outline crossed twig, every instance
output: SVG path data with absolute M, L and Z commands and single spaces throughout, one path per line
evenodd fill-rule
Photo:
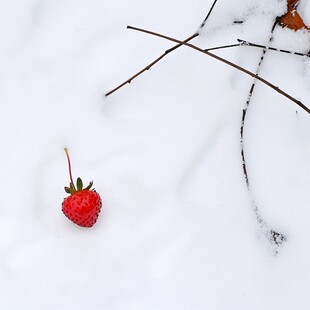
M 188 47 L 202 53 L 207 55 L 240 71 L 252 77 L 266 85 L 287 98 L 294 103 L 300 107 L 305 111 L 310 114 L 310 109 L 304 104 L 299 100 L 290 95 L 275 85 L 265 79 L 254 73 L 238 65 L 208 51 L 200 48 L 192 44 L 164 35 L 151 31 L 144 29 L 131 26 L 127 25 L 127 29 L 135 30 L 159 37 Z
M 196 37 L 200 35 L 198 31 L 186 39 L 179 43 L 173 47 L 167 50 L 161 55 L 156 59 L 137 73 L 107 93 L 105 95 L 106 97 L 112 94 L 127 84 L 129 84 L 136 78 L 146 71 L 147 71 L 153 66 L 170 53 L 175 50 L 182 46 L 182 44 L 183 43 L 186 43 L 190 41 Z M 214 0 L 214 1 L 208 13 L 202 23 L 200 27 L 200 29 L 204 27 L 214 8 L 218 0 Z

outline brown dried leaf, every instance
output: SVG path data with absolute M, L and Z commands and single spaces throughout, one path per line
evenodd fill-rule
M 279 24 L 284 27 L 287 27 L 295 31 L 302 29 L 305 29 L 310 30 L 310 29 L 304 22 L 301 17 L 297 12 L 295 9 L 296 5 L 298 4 L 299 0 L 287 0 L 288 4 L 288 9 L 287 13 L 280 17 L 279 20 Z

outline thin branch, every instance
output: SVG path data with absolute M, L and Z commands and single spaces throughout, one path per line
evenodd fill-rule
M 284 96 L 293 102 L 300 107 L 309 114 L 310 114 L 310 109 L 306 106 L 300 101 L 290 95 L 273 84 L 254 73 L 225 59 L 198 47 L 192 44 L 187 43 L 158 33 L 139 28 L 130 26 L 127 26 L 128 29 L 130 29 L 138 31 L 162 38 L 173 42 L 184 45 L 205 54 L 211 57 L 232 67 L 248 75 L 253 77 L 274 90 L 280 94 Z
M 267 50 L 269 50 L 284 53 L 300 56 L 304 56 L 309 57 L 310 55 L 308 54 L 298 52 L 290 51 L 282 49 L 266 46 L 253 43 L 251 43 L 251 42 L 239 39 L 237 39 L 241 47 L 242 46 L 247 46 L 261 48 Z
M 176 49 L 183 45 L 182 44 L 178 44 L 173 47 L 167 50 L 160 56 L 137 73 L 118 86 L 107 93 L 105 95 L 106 97 L 112 94 L 116 91 L 121 88 L 127 84 L 130 84 L 132 81 L 133 80 L 146 71 L 147 71 L 158 62 L 166 56 L 171 52 Z M 191 40 L 199 35 L 200 34 L 196 33 L 186 39 L 186 40 L 182 42 L 185 43 Z
M 215 0 L 212 5 L 207 15 L 203 21 L 200 27 L 201 28 L 203 28 L 205 25 L 207 20 L 212 12 L 217 1 L 218 0 Z
M 210 48 L 204 49 L 205 51 L 218 50 L 223 49 L 236 47 L 240 47 L 242 45 L 239 43 L 237 44 L 235 44 L 220 46 Z
M 262 217 L 256 202 L 253 196 L 250 183 L 246 161 L 244 149 L 244 130 L 247 113 L 254 91 L 256 84 L 256 80 L 255 78 L 250 88 L 245 106 L 242 112 L 242 116 L 240 128 L 240 149 L 242 162 L 242 166 L 248 192 L 251 199 L 251 204 L 257 220 L 263 232 L 269 241 L 276 247 L 280 246 L 287 239 L 285 235 L 277 232 L 269 227 L 268 226 Z M 256 75 L 258 76 L 268 48 L 267 47 L 262 50 L 261 57 L 256 70 Z M 269 44 L 272 40 L 275 28 L 278 23 L 278 18 L 276 18 L 270 33 Z M 278 248 L 274 248 L 274 254 L 277 255 L 278 253 Z M 241 42 L 246 42 L 245 40 Z M 239 43 L 241 43 L 239 39 Z
M 136 78 L 142 74 L 146 71 L 147 71 L 162 59 L 170 53 L 175 50 L 182 46 L 184 44 L 179 43 L 166 51 L 156 59 L 144 68 L 121 84 L 105 94 L 105 98 L 106 97 L 112 94 L 127 84 L 129 84 Z M 205 26 L 206 22 L 211 14 L 213 10 L 215 5 L 218 0 L 214 0 L 214 1 L 207 15 L 203 21 L 200 27 L 200 29 Z M 195 32 L 195 33 L 183 41 L 182 43 L 186 43 L 190 41 L 196 37 L 199 36 L 199 32 Z
M 244 136 L 244 129 L 245 121 L 247 113 L 253 94 L 256 84 L 256 80 L 255 78 L 250 88 L 245 106 L 244 110 L 243 108 L 242 121 L 241 119 L 240 134 L 241 139 L 240 141 L 243 170 L 247 187 L 250 192 L 250 185 L 247 170 L 244 152 L 243 138 Z M 256 76 L 258 76 L 261 67 L 264 60 L 265 55 L 267 51 L 267 49 L 263 49 L 258 65 L 256 71 Z M 276 19 L 271 30 L 270 38 L 269 39 L 269 44 L 272 40 L 274 31 L 278 21 L 277 17 Z

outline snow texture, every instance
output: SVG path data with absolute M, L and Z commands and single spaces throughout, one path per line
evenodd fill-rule
M 100 0 L 5 0 L 0 2 L 1 69 L 0 74 L 0 189 L 0 308 L 11 310 L 78 310 L 82 309 L 133 310 L 241 310 L 308 309 L 310 302 L 309 288 L 310 274 L 310 190 L 310 116 L 286 98 L 258 82 L 248 111 L 244 136 L 244 144 L 252 194 L 263 218 L 271 228 L 286 235 L 288 240 L 276 252 L 262 235 L 251 206 L 251 200 L 245 183 L 240 152 L 240 126 L 242 113 L 253 78 L 228 66 L 186 47 L 179 48 L 147 72 L 109 97 L 104 99 L 104 94 L 142 68 L 174 44 L 170 42 L 126 29 L 127 24 L 164 33 L 183 40 L 198 30 L 201 35 L 191 42 L 203 48 L 236 43 L 238 38 L 264 45 L 268 43 L 274 18 L 286 12 L 285 0 L 219 0 L 203 29 L 199 28 L 213 2 L 209 0 L 184 1 Z M 65 145 L 70 150 L 74 177 L 81 176 L 85 183 L 92 180 L 103 201 L 103 208 L 97 224 L 91 229 L 81 228 L 70 222 L 61 212 L 61 202 L 66 195 L 63 189 L 69 182 L 66 158 L 63 149 Z M 310 58 L 268 51 L 259 74 L 309 106 Z M 296 32 L 276 26 L 270 46 L 308 53 L 310 47 L 310 34 L 302 30 Z M 255 72 L 261 55 L 261 49 L 243 46 L 213 52 Z M 301 0 L 298 10 L 306 23 L 310 24 L 310 0 Z

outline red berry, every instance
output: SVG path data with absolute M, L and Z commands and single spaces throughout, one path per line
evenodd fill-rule
M 102 204 L 100 196 L 96 191 L 92 190 L 82 190 L 78 191 L 65 199 L 62 204 L 62 210 L 65 215 L 73 222 L 78 225 L 84 227 L 92 227 L 96 222 L 100 212 Z
M 71 166 L 69 154 L 67 149 L 65 147 L 65 151 L 67 156 L 69 169 L 70 183 L 70 187 L 65 187 L 65 191 L 72 195 L 66 198 L 65 198 L 62 204 L 62 210 L 66 217 L 76 224 L 83 227 L 92 227 L 96 222 L 100 212 L 102 204 L 100 196 L 94 189 L 91 189 L 93 182 L 90 182 L 86 188 L 83 188 L 83 183 L 81 178 L 77 178 L 76 187 L 74 184 L 71 171 Z

